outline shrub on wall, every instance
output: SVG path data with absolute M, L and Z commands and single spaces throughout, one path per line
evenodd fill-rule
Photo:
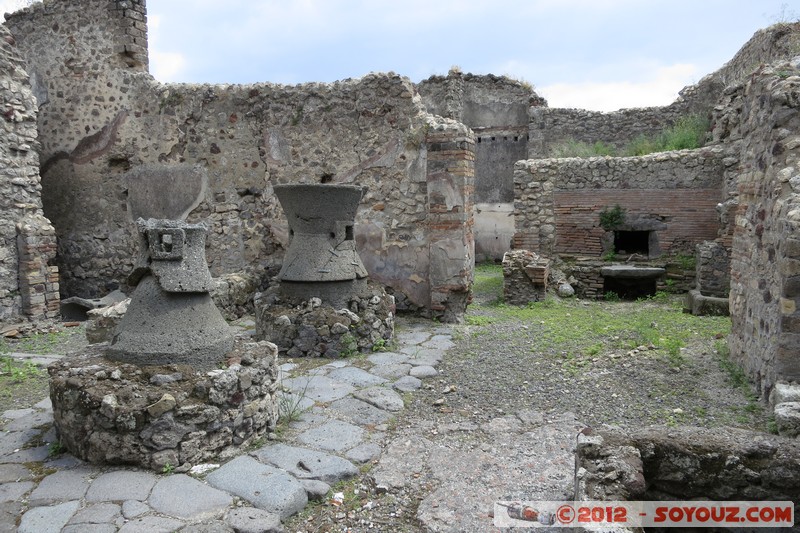
M 550 150 L 550 157 L 559 158 L 574 157 L 621 156 L 640 156 L 652 153 L 686 149 L 694 149 L 704 146 L 709 130 L 709 120 L 702 115 L 688 115 L 680 119 L 671 127 L 656 136 L 641 135 L 632 139 L 622 150 L 617 150 L 613 145 L 600 141 L 590 144 L 572 139 L 553 145 Z

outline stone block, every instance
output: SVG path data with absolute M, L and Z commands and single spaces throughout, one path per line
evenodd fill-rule
M 773 405 L 790 402 L 800 402 L 800 385 L 796 384 L 791 384 L 780 382 L 775 384 L 770 394 L 770 404 Z
M 796 437 L 800 435 L 800 402 L 785 402 L 775 405 L 774 412 L 774 417 L 778 428 L 778 432 L 781 436 Z

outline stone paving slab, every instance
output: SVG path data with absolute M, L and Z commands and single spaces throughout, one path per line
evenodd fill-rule
M 117 518 L 121 517 L 121 506 L 117 504 L 104 502 L 100 503 L 92 504 L 80 510 L 69 520 L 68 524 L 99 524 L 115 522 Z
M 380 409 L 395 413 L 403 410 L 404 404 L 402 397 L 396 392 L 389 387 L 375 386 L 353 392 L 353 397 L 368 403 Z
M 388 422 L 392 418 L 392 414 L 387 411 L 378 408 L 364 401 L 351 397 L 346 397 L 330 404 L 329 410 L 337 415 L 337 417 L 342 418 L 351 423 L 362 426 L 374 426 Z
M 358 470 L 350 461 L 334 455 L 299 447 L 288 446 L 284 444 L 276 444 L 261 448 L 253 454 L 260 462 L 270 464 L 287 472 L 300 479 L 306 478 L 320 480 L 330 484 L 334 484 L 340 481 L 348 479 L 358 474 Z
M 297 441 L 312 447 L 328 451 L 339 452 L 343 452 L 356 446 L 361 443 L 365 432 L 361 427 L 337 420 L 333 420 L 320 426 L 312 428 L 304 432 L 297 436 Z
M 283 381 L 283 386 L 293 392 L 311 400 L 322 402 L 330 402 L 344 397 L 352 393 L 355 389 L 352 385 L 334 380 L 326 376 L 305 376 L 301 377 L 287 379 Z
M 51 506 L 43 507 L 37 507 L 30 510 L 23 515 L 17 533 L 59 533 L 80 506 L 80 501 L 68 501 Z
M 361 388 L 386 383 L 387 379 L 375 375 L 357 367 L 343 367 L 330 371 L 327 375 L 329 378 L 349 384 L 357 388 Z
M 410 355 L 393 352 L 380 352 L 372 354 L 367 357 L 367 361 L 375 365 L 394 364 L 398 364 L 406 362 Z
M 125 501 L 129 500 L 146 501 L 159 478 L 154 474 L 142 471 L 119 470 L 102 474 L 94 480 L 86 495 L 86 500 L 90 502 Z
M 277 514 L 282 518 L 286 518 L 298 512 L 304 508 L 308 501 L 306 491 L 297 479 L 281 470 L 261 463 L 249 456 L 239 456 L 208 475 L 206 479 L 211 486 L 238 496 L 246 500 L 258 508 Z
M 410 370 L 410 376 L 421 379 L 424 378 L 434 377 L 434 376 L 438 375 L 438 371 L 433 366 L 429 365 L 421 365 L 415 366 Z
M 24 495 L 36 487 L 35 483 L 31 481 L 25 481 L 21 482 L 12 482 L 0 484 L 0 502 L 11 502 L 21 500 Z
M 134 519 L 126 523 L 119 529 L 118 533 L 171 533 L 180 529 L 186 522 L 171 518 L 155 516 L 145 516 Z
M 419 389 L 422 385 L 422 381 L 418 378 L 410 375 L 408 376 L 404 376 L 398 379 L 392 384 L 393 388 L 402 392 L 412 392 Z
M 227 521 L 234 529 L 238 533 L 285 533 L 281 524 L 279 515 L 255 508 L 238 508 L 233 510 L 228 514 Z
M 24 466 L 19 464 L 0 464 L 0 483 L 16 482 L 29 480 L 33 478 L 32 472 Z
M 408 375 L 412 365 L 403 363 L 388 363 L 386 364 L 382 364 L 372 367 L 371 372 L 372 373 L 385 378 L 390 379 L 399 378 Z
M 204 520 L 222 515 L 227 508 L 233 503 L 232 497 L 227 493 L 209 486 L 193 478 L 183 474 L 178 474 L 165 477 L 157 482 L 152 491 L 148 500 L 149 505 L 156 511 L 163 514 L 192 521 Z
M 215 533 L 284 531 L 279 521 L 301 510 L 310 498 L 323 500 L 332 483 L 359 474 L 357 465 L 380 459 L 390 419 L 404 407 L 400 392 L 416 391 L 423 383 L 408 372 L 423 373 L 438 363 L 448 342 L 447 328 L 431 329 L 430 324 L 415 324 L 398 334 L 397 351 L 370 354 L 356 368 L 351 360 L 336 360 L 296 376 L 297 365 L 283 364 L 281 368 L 284 403 L 293 406 L 295 413 L 307 409 L 289 426 L 284 443 L 273 444 L 253 453 L 258 459 L 241 454 L 200 480 L 183 474 L 167 476 L 127 468 L 90 466 L 66 453 L 51 458 L 48 445 L 30 447 L 30 443 L 55 442 L 51 400 L 45 398 L 32 408 L 9 410 L 0 415 L 0 531 L 22 531 L 74 533 L 151 532 Z M 25 462 L 56 470 L 38 483 Z M 45 364 L 54 358 L 20 354 L 21 359 Z M 29 498 L 32 506 L 23 514 L 22 498 Z M 233 497 L 241 498 L 255 507 L 244 506 Z
M 79 500 L 83 498 L 89 487 L 89 483 L 88 479 L 95 471 L 90 469 L 82 468 L 72 470 L 65 470 L 56 472 L 44 478 L 33 492 L 29 495 L 28 499 L 30 506 L 37 506 L 48 505 L 55 502 L 67 500 Z

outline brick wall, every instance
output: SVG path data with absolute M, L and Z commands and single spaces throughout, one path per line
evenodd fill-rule
M 604 251 L 603 239 L 609 237 L 599 224 L 600 210 L 619 204 L 624 210 L 633 230 L 638 222 L 642 229 L 655 230 L 661 254 L 678 252 L 693 254 L 696 243 L 717 238 L 720 224 L 716 206 L 720 201 L 721 186 L 725 171 L 723 149 L 707 148 L 627 158 L 551 159 L 519 161 L 515 168 L 515 226 L 514 247 L 531 250 L 546 256 L 564 253 L 598 258 Z
M 628 218 L 640 218 L 657 220 L 665 224 L 665 229 L 657 232 L 658 243 L 662 253 L 668 254 L 674 251 L 693 253 L 693 247 L 687 247 L 686 243 L 694 244 L 715 238 L 719 228 L 719 222 L 715 207 L 719 200 L 719 189 L 667 190 L 659 189 L 618 190 L 597 189 L 588 191 L 554 191 L 554 204 L 556 240 L 554 250 L 555 254 L 564 254 L 588 256 L 601 256 L 604 252 L 601 241 L 607 232 L 599 226 L 599 213 L 603 208 L 619 205 L 625 209 Z

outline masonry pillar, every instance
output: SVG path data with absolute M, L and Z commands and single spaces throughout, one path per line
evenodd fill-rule
M 432 127 L 426 139 L 427 150 L 428 222 L 429 227 L 431 308 L 435 315 L 447 322 L 457 321 L 463 315 L 470 300 L 474 269 L 473 195 L 474 189 L 475 137 L 471 130 L 463 124 L 446 119 Z

